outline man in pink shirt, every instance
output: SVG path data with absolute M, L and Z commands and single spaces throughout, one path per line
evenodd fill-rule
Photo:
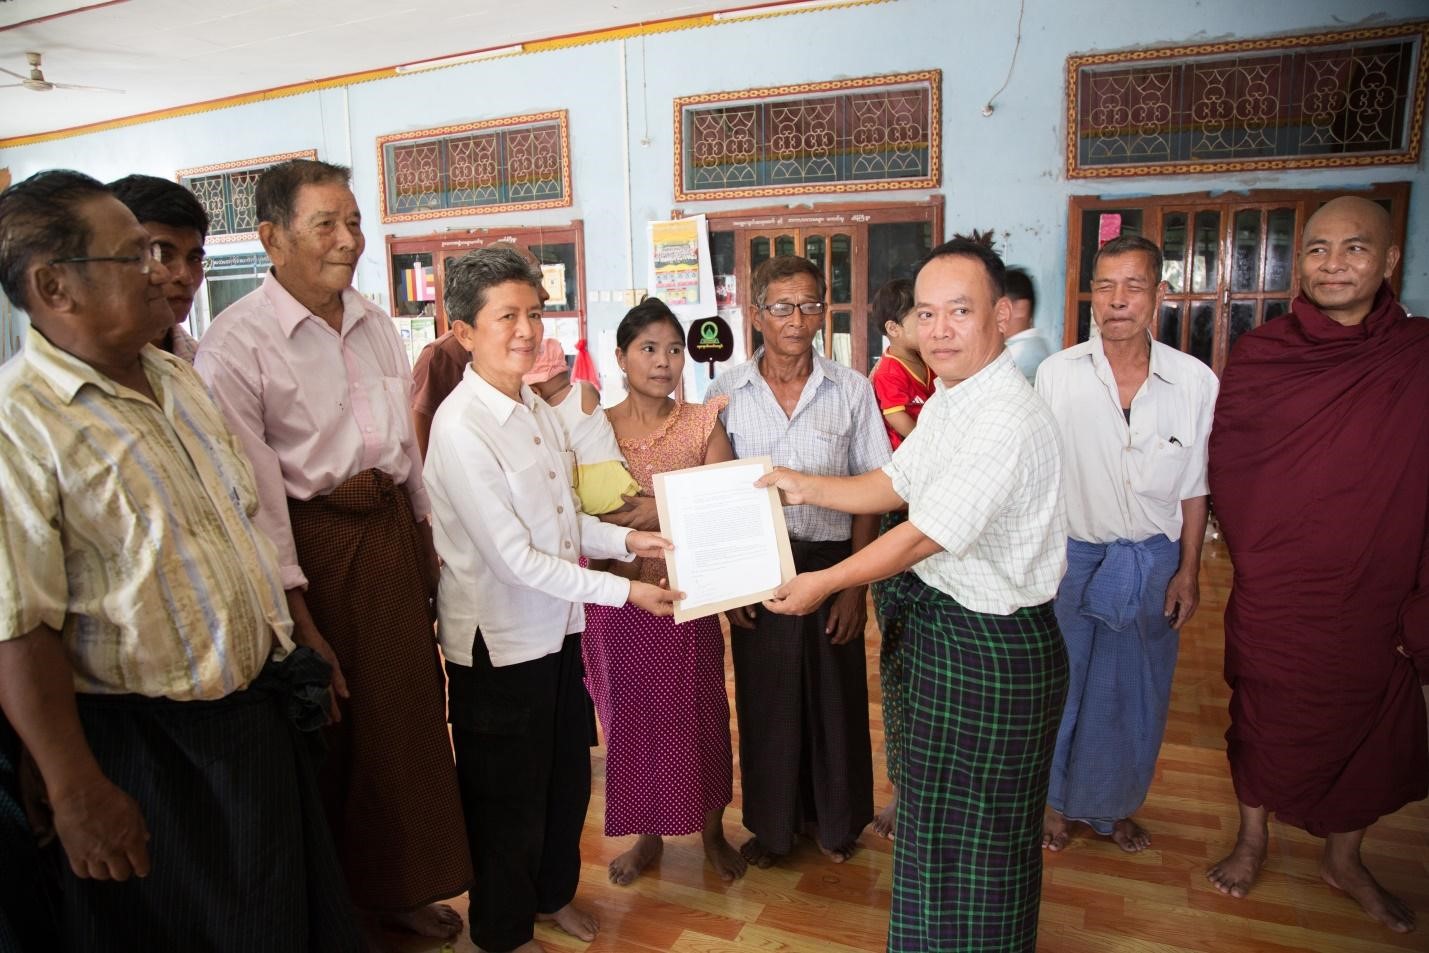
M 457 895 L 469 886 L 471 869 L 445 718 L 445 698 L 429 607 L 438 577 L 420 459 L 409 412 L 412 377 L 392 320 L 350 286 L 365 243 L 347 168 L 310 160 L 292 160 L 267 169 L 255 186 L 259 236 L 274 266 L 261 287 L 226 309 L 204 335 L 195 363 L 253 463 L 261 501 L 254 522 L 275 544 L 298 642 L 312 647 L 333 663 L 338 710 L 322 772 L 326 805 L 353 901 L 384 923 L 434 937 L 453 937 L 462 928 L 458 914 L 433 900 Z

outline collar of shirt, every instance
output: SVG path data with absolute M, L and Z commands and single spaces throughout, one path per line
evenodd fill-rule
M 788 419 L 792 421 L 806 405 L 825 380 L 832 380 L 832 374 L 828 368 L 838 366 L 814 350 L 811 354 L 813 358 L 811 372 L 793 412 Z M 741 387 L 761 383 L 773 395 L 772 388 L 759 370 L 759 362 L 765 352 L 762 346 L 754 352 L 749 360 L 727 371 L 733 377 L 728 391 L 732 392 Z
M 952 387 L 947 386 L 940 377 L 936 379 L 934 385 L 934 396 L 943 395 L 944 408 L 950 408 L 961 404 L 980 401 L 986 394 L 1003 388 L 1012 380 L 1025 383 L 1025 379 L 1009 352 L 1003 349 L 994 360 L 970 377 Z
M 1160 349 L 1148 330 L 1145 335 L 1149 345 L 1149 361 L 1148 380 L 1154 376 L 1169 384 L 1176 384 L 1176 378 L 1174 370 L 1164 358 L 1158 354 Z M 1085 348 L 1085 354 L 1091 361 L 1099 376 L 1105 381 L 1111 378 L 1109 362 L 1105 355 L 1103 339 L 1099 335 L 1092 338 L 1080 346 Z
M 311 318 L 325 324 L 291 294 L 276 277 L 276 273 L 270 268 L 262 283 L 262 289 L 270 304 L 285 336 L 291 338 L 298 327 L 306 320 Z M 344 336 L 361 320 L 366 317 L 366 311 L 362 305 L 362 297 L 350 286 L 342 291 L 343 318 L 340 336 Z
M 534 412 L 536 403 L 539 399 L 528 385 L 523 384 L 520 391 L 521 401 L 514 401 L 476 373 L 473 366 L 468 364 L 463 373 L 463 379 L 469 379 L 478 400 L 492 413 L 499 425 L 504 426 L 517 407 L 522 405 L 530 412 Z
M 24 358 L 50 385 L 66 404 L 71 404 L 79 392 L 86 385 L 94 386 L 111 397 L 120 397 L 119 385 L 77 357 L 57 347 L 32 326 L 27 329 Z M 156 374 L 161 383 L 169 377 L 171 369 L 165 362 L 173 358 L 151 345 L 146 345 L 139 355 L 145 371 L 152 381 Z M 161 398 L 167 388 L 155 385 L 155 391 Z

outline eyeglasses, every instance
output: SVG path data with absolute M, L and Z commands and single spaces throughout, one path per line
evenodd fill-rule
M 172 245 L 165 243 L 159 243 L 161 250 L 158 258 L 165 267 L 171 270 L 180 267 L 188 267 L 195 263 L 199 264 L 205 274 L 212 266 L 201 248 L 197 250 L 198 257 L 196 261 L 192 259 L 181 259 L 178 250 Z
M 792 315 L 796 309 L 803 315 L 810 316 L 820 315 L 825 311 L 825 304 L 821 302 L 806 302 L 795 304 L 784 302 L 778 302 L 768 305 L 761 305 L 761 308 L 776 317 L 787 317 Z
M 142 275 L 150 274 L 155 263 L 164 264 L 163 246 L 158 242 L 151 242 L 146 248 L 145 254 L 140 255 L 118 256 L 77 256 L 52 259 L 48 260 L 47 265 L 68 264 L 81 264 L 93 262 L 111 262 L 139 264 Z

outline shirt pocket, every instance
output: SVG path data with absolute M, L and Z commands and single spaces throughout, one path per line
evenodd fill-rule
M 800 465 L 794 468 L 811 474 L 820 475 L 847 475 L 849 467 L 849 451 L 851 444 L 851 435 L 845 432 L 834 432 L 815 428 L 811 433 L 811 438 L 800 451 Z
M 1185 483 L 1185 473 L 1192 460 L 1191 448 L 1159 438 L 1151 450 L 1143 456 L 1134 486 L 1138 495 L 1163 502 L 1180 502 L 1180 489 Z
M 567 494 L 566 485 L 558 483 L 565 477 L 554 461 L 539 459 L 520 468 L 506 472 L 506 480 L 516 517 L 527 529 L 533 546 L 541 551 L 553 554 L 559 532 L 555 498 L 556 490 Z

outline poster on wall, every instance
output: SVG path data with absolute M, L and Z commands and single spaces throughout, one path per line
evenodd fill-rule
M 711 264 L 707 220 L 703 215 L 668 221 L 653 221 L 647 224 L 650 250 L 647 287 L 650 295 L 661 298 L 682 319 L 687 321 L 714 315 L 717 310 L 713 271 Z

